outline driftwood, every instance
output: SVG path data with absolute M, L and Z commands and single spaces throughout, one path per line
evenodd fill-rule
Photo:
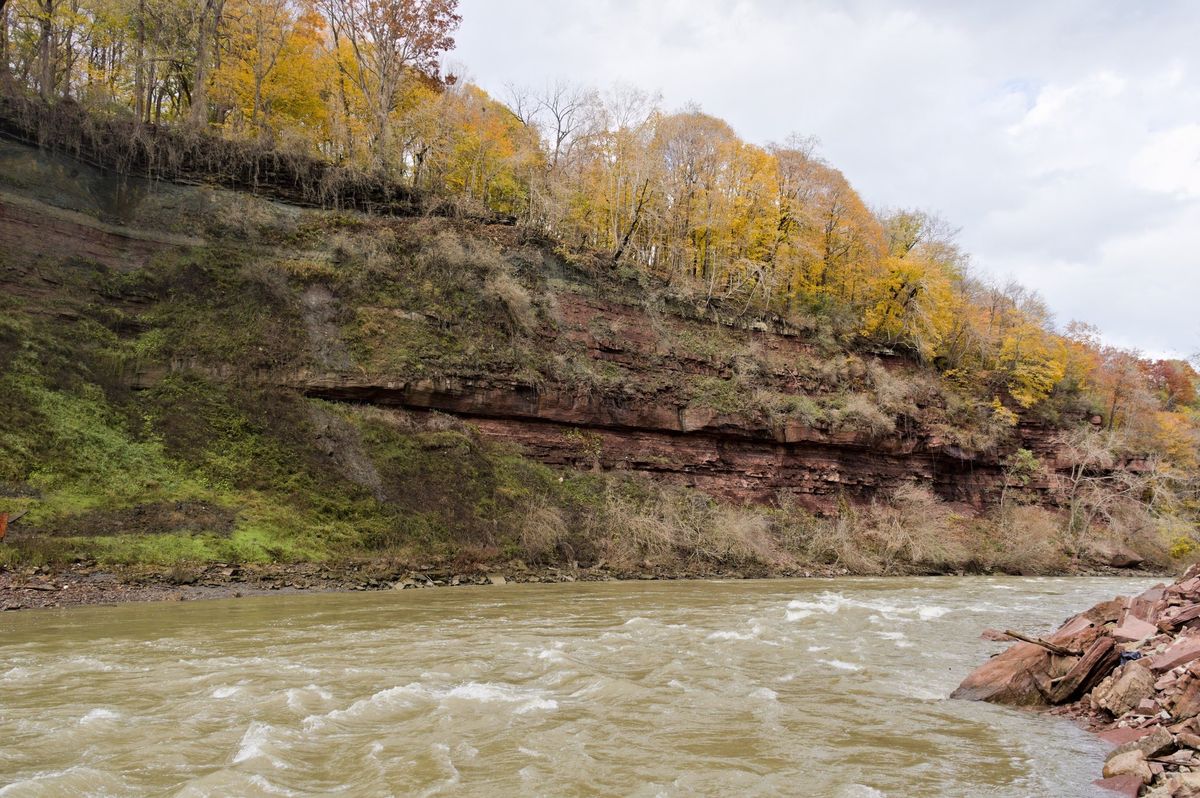
M 1005 630 L 1004 634 L 1012 638 L 1039 646 L 1055 654 L 1062 656 L 1079 657 L 1084 655 L 1084 652 L 1063 647 L 1040 638 L 1029 636 L 1013 630 Z

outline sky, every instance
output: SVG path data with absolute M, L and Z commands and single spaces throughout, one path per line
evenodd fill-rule
M 871 207 L 934 211 L 956 227 L 976 274 L 1002 281 L 1014 279 L 1042 294 L 1061 326 L 1074 319 L 1096 324 L 1109 342 L 1161 357 L 1200 353 L 1200 1 L 1022 0 L 964 2 L 956 0 L 830 0 L 459 0 L 463 21 L 447 64 L 503 101 L 507 83 L 537 88 L 558 79 L 603 89 L 622 83 L 661 93 L 663 108 L 673 111 L 691 102 L 730 123 L 744 139 L 763 145 L 795 133 L 817 137 L 819 154 L 845 174 Z

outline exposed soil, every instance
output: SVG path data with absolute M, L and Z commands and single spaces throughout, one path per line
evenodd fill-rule
M 44 528 L 30 527 L 18 530 L 21 536 L 43 535 L 102 536 L 133 533 L 138 534 L 181 533 L 206 533 L 226 536 L 232 533 L 237 518 L 234 511 L 203 501 L 173 501 L 148 503 L 122 509 L 96 510 L 58 520 Z

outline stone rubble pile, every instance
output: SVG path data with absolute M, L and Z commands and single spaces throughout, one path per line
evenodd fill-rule
M 971 672 L 951 697 L 1020 706 L 1055 707 L 1052 711 L 1081 719 L 1115 747 L 1108 756 L 1098 785 L 1120 794 L 1158 798 L 1200 798 L 1200 568 L 1197 564 L 1173 585 L 1158 585 L 1134 597 L 1116 597 L 1074 617 L 1045 639 L 988 629 L 985 639 L 1025 638 Z

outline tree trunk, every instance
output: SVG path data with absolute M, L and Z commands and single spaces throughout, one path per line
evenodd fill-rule
M 0 88 L 7 89 L 10 83 L 8 47 L 8 23 L 7 0 L 0 0 Z
M 200 19 L 191 101 L 189 112 L 189 121 L 197 126 L 207 122 L 207 87 L 216 36 L 222 12 L 224 0 L 206 0 Z
M 135 115 L 139 124 L 146 123 L 147 117 L 146 86 L 144 57 L 145 59 L 145 0 L 139 0 L 137 12 L 134 88 L 135 102 Z
M 54 39 L 53 24 L 54 0 L 42 0 L 40 11 L 39 57 L 39 92 L 43 100 L 49 101 L 53 98 L 54 90 L 54 74 L 56 66 L 54 59 Z

